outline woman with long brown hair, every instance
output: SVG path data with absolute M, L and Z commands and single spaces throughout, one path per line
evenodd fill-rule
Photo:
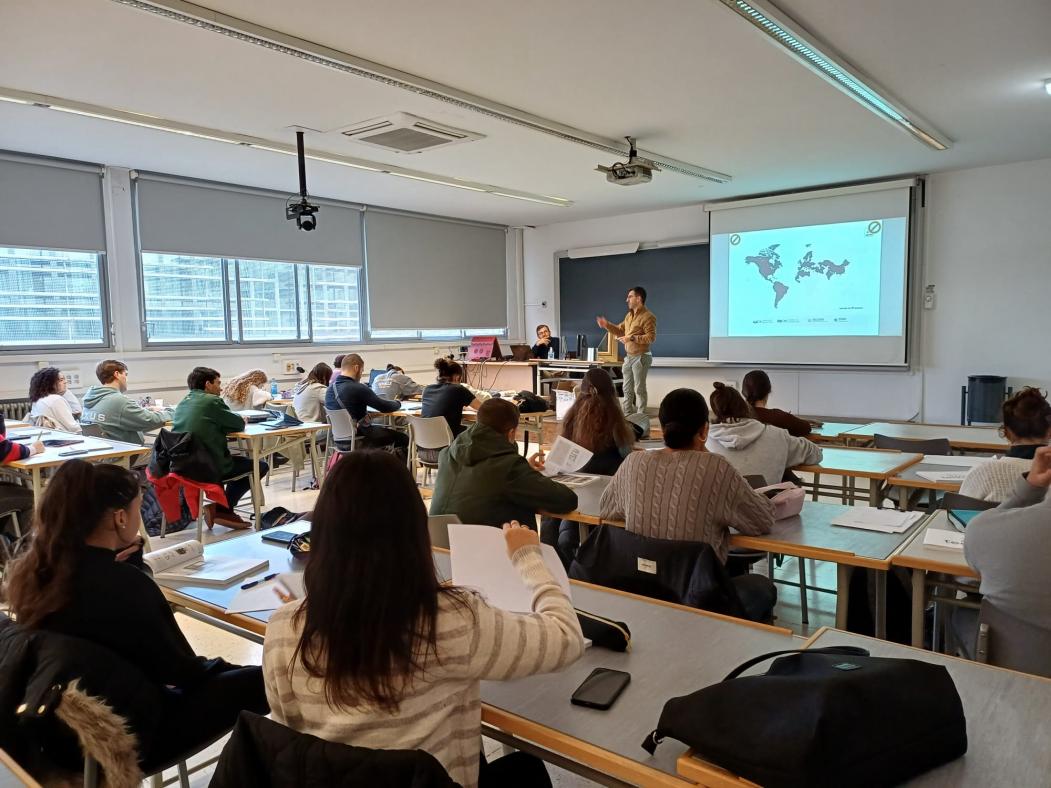
M 481 761 L 479 682 L 483 679 L 503 680 L 562 669 L 582 655 L 583 641 L 573 607 L 544 566 L 535 532 L 514 524 L 504 526 L 508 553 L 516 571 L 533 592 L 533 615 L 520 615 L 490 607 L 481 597 L 461 588 L 442 585 L 434 567 L 424 504 L 405 465 L 386 451 L 355 451 L 335 466 L 326 480 L 312 514 L 310 558 L 305 571 L 305 599 L 281 607 L 269 621 L 263 655 L 265 681 L 275 721 L 327 740 L 381 749 L 423 749 L 437 758 L 455 781 L 468 788 L 480 785 L 549 786 L 543 764 L 522 752 L 488 765 Z
M 136 666 L 162 689 L 165 703 L 157 710 L 160 733 L 153 737 L 166 751 L 176 752 L 212 731 L 218 734 L 233 725 L 242 708 L 264 714 L 268 712 L 260 668 L 229 665 L 222 660 L 198 657 L 183 635 L 164 596 L 143 567 L 140 537 L 142 492 L 138 476 L 119 466 L 72 460 L 62 465 L 46 488 L 28 550 L 10 564 L 5 577 L 5 596 L 21 627 L 62 633 L 103 645 Z M 140 753 L 148 761 L 149 753 Z
M 333 373 L 332 369 L 326 362 L 319 362 L 310 371 L 305 379 L 296 385 L 293 391 L 293 405 L 297 417 L 305 421 L 325 422 L 324 400 L 328 385 Z

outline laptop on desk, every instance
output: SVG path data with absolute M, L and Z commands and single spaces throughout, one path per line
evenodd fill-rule
M 533 356 L 531 346 L 523 344 L 511 344 L 510 346 L 513 361 L 522 362 L 532 360 Z

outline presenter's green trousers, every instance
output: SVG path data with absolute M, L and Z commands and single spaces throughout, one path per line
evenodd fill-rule
M 629 416 L 638 412 L 645 413 L 647 405 L 647 395 L 646 380 L 649 368 L 652 364 L 652 354 L 648 352 L 633 356 L 629 355 L 625 357 L 622 368 L 623 378 L 624 408 L 625 415 Z

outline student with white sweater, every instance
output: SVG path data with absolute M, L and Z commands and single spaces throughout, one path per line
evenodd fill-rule
M 324 403 L 328 385 L 332 375 L 332 369 L 326 362 L 320 362 L 313 367 L 304 380 L 296 385 L 293 391 L 293 406 L 296 416 L 303 421 L 326 422 L 325 407 Z
M 1051 440 L 1051 406 L 1042 392 L 1036 388 L 1025 387 L 1002 404 L 1002 433 L 1011 445 L 1004 456 L 975 466 L 966 475 L 961 486 L 960 494 L 983 500 L 994 501 L 1005 501 L 1013 493 L 1022 474 L 1028 471 L 1036 451 Z
M 517 572 L 532 592 L 532 614 L 517 614 L 490 607 L 482 597 L 463 588 L 442 585 L 434 569 L 424 504 L 405 465 L 388 452 L 360 451 L 345 456 L 330 472 L 312 513 L 311 554 L 304 577 L 306 596 L 278 609 L 269 622 L 263 652 L 264 680 L 275 721 L 330 741 L 380 749 L 421 749 L 436 757 L 454 780 L 464 786 L 551 786 L 542 762 L 521 751 L 487 764 L 481 759 L 480 680 L 504 680 L 561 670 L 581 657 L 585 645 L 574 609 L 544 565 L 536 533 L 514 523 L 504 526 L 508 553 Z
M 798 465 L 819 463 L 822 458 L 822 449 L 807 439 L 790 435 L 786 430 L 758 421 L 748 404 L 737 390 L 717 381 L 710 399 L 713 417 L 706 445 L 710 452 L 721 455 L 730 462 L 742 476 L 756 475 L 763 476 L 767 485 L 781 482 L 790 468 Z
M 39 370 L 30 378 L 29 397 L 31 405 L 29 420 L 37 426 L 78 434 L 82 432 L 81 426 L 75 417 L 69 402 L 66 398 L 67 390 L 67 381 L 59 369 L 54 367 L 46 367 Z

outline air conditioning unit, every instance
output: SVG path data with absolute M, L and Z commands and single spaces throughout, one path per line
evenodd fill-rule
M 342 134 L 355 142 L 399 153 L 415 153 L 484 138 L 484 135 L 452 127 L 410 114 L 398 112 L 391 115 L 362 122 L 337 130 Z

